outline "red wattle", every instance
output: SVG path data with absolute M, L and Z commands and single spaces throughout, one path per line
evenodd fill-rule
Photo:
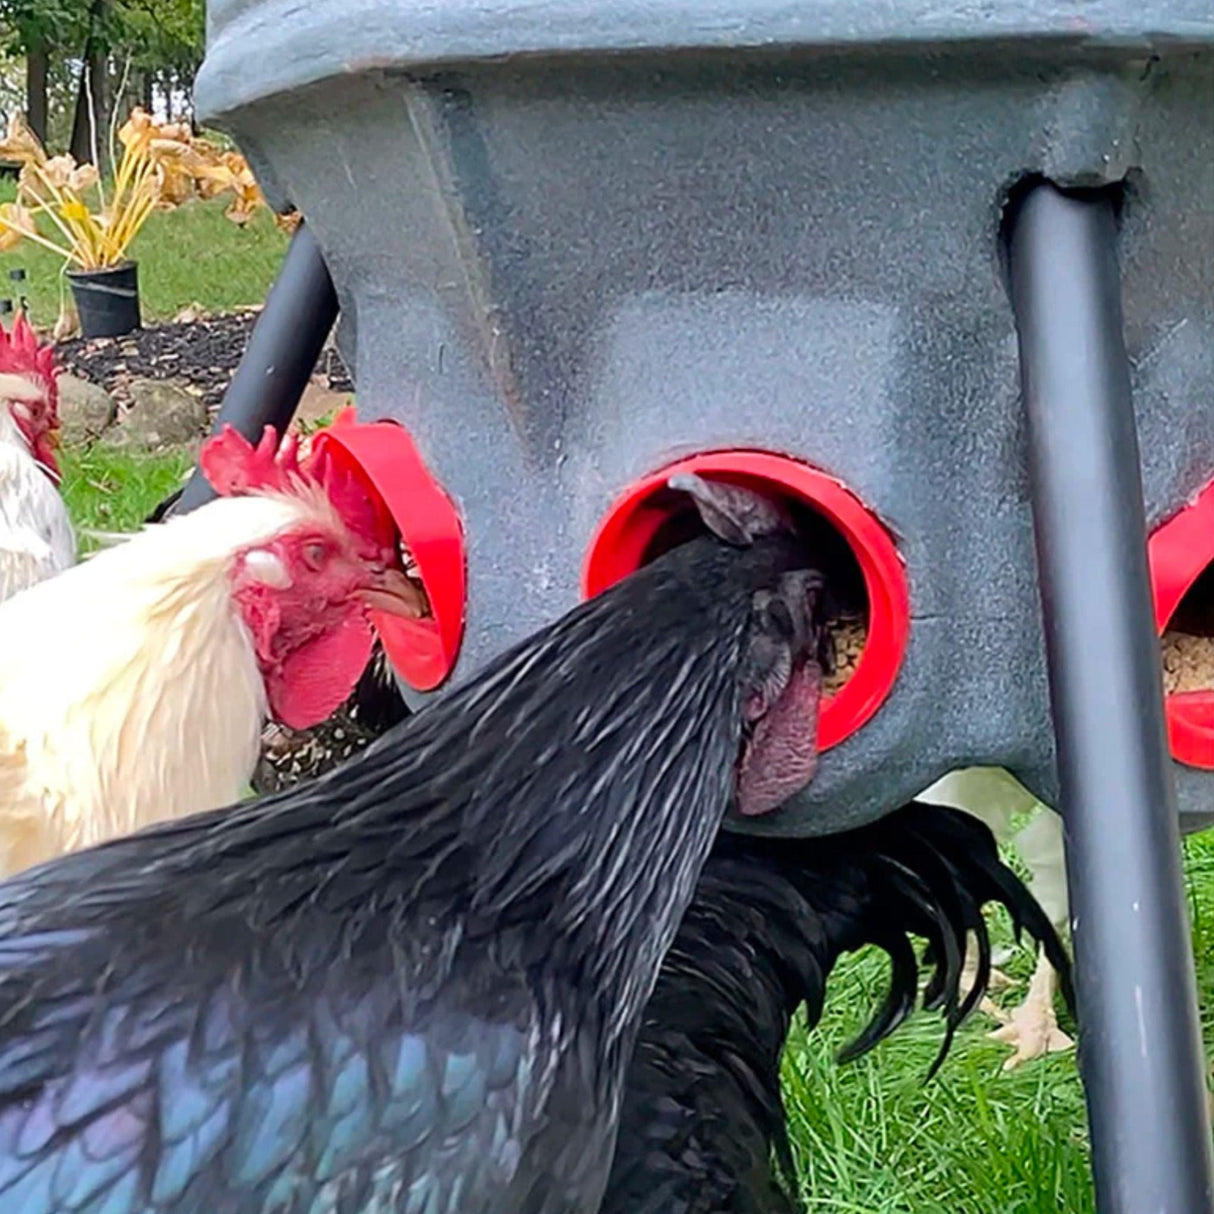
M 757 816 L 774 810 L 793 794 L 809 784 L 816 769 L 818 750 L 816 736 L 821 687 L 821 674 L 816 663 L 807 662 L 794 671 L 786 688 L 757 723 L 739 766 L 737 782 L 737 807 L 742 816 Z
M 293 729 L 308 728 L 328 718 L 349 696 L 370 659 L 373 641 L 373 633 L 361 605 L 352 605 L 350 611 L 337 626 L 304 643 L 286 658 L 278 671 L 267 676 L 267 690 L 270 708 L 274 719 Z

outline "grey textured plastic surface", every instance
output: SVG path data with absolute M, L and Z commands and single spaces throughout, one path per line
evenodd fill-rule
M 1047 801 L 1057 800 L 1013 325 L 997 232 L 1006 188 L 1030 172 L 1075 185 L 1131 179 L 1121 232 L 1126 323 L 1150 523 L 1162 521 L 1214 475 L 1214 11 L 1205 0 L 1167 4 L 679 3 L 618 4 L 312 2 L 215 3 L 198 102 L 240 141 L 273 200 L 298 204 L 322 247 L 342 300 L 341 340 L 358 382 L 360 414 L 402 419 L 463 512 L 469 541 L 469 622 L 456 678 L 574 603 L 590 533 L 618 491 L 636 477 L 693 450 L 750 445 L 793 453 L 840 477 L 888 522 L 908 563 L 914 627 L 893 695 L 864 730 L 824 755 L 815 785 L 762 828 L 813 834 L 878 816 L 962 763 L 1006 765 Z M 1214 775 L 1177 767 L 1179 802 L 1190 826 L 1214 810 Z

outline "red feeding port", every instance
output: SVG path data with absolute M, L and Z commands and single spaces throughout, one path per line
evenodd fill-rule
M 329 447 L 331 456 L 353 467 L 370 492 L 377 493 L 391 511 L 403 544 L 413 558 L 433 613 L 428 619 L 410 620 L 374 611 L 370 615 L 392 665 L 411 686 L 420 691 L 433 690 L 449 676 L 458 654 L 465 622 L 466 567 L 462 525 L 453 503 L 429 472 L 406 429 L 392 420 L 358 423 L 353 409 L 343 411 L 331 426 L 317 434 L 315 444 Z
M 1166 719 L 1171 752 L 1177 761 L 1193 767 L 1214 771 L 1214 483 L 1209 484 L 1197 498 L 1150 535 L 1148 547 L 1157 628 L 1162 640 Z
M 818 746 L 823 750 L 840 743 L 868 722 L 889 695 L 902 664 L 909 634 L 909 595 L 903 562 L 886 527 L 859 499 L 835 479 L 789 457 L 758 451 L 726 451 L 701 454 L 678 462 L 648 476 L 628 488 L 614 503 L 592 540 L 583 569 L 583 594 L 591 598 L 661 553 L 703 530 L 687 497 L 667 488 L 667 478 L 682 471 L 747 485 L 787 503 L 840 604 L 831 625 L 840 654 L 840 670 L 828 686 L 819 717 Z

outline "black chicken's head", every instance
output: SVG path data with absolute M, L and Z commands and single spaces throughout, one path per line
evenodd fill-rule
M 694 473 L 671 476 L 669 486 L 690 495 L 706 527 L 723 542 L 741 548 L 772 540 L 778 552 L 767 586 L 753 591 L 739 670 L 742 742 L 737 771 L 737 807 L 743 815 L 759 815 L 773 810 L 811 781 L 817 764 L 817 720 L 823 673 L 833 665 L 833 648 L 821 611 L 825 579 L 810 567 L 796 542 L 793 521 L 779 504 L 744 486 L 702 478 Z

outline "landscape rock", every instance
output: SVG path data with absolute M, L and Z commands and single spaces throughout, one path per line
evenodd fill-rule
M 204 400 L 172 380 L 131 379 L 128 388 L 131 405 L 121 416 L 117 425 L 107 432 L 106 438 L 118 444 L 148 451 L 198 444 L 208 428 L 208 411 Z
M 104 388 L 76 376 L 61 374 L 58 379 L 59 410 L 62 442 L 68 446 L 78 446 L 94 441 L 103 434 L 115 419 L 117 407 L 115 402 Z

